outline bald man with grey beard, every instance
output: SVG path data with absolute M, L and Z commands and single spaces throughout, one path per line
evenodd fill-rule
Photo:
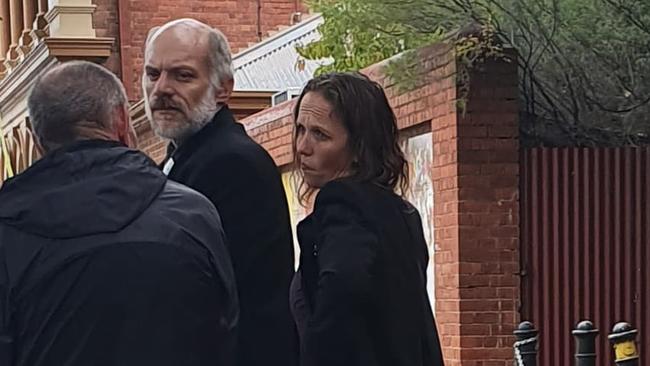
M 226 39 L 221 32 L 193 19 L 180 19 L 154 29 L 149 34 L 145 51 L 143 85 L 146 112 L 156 133 L 170 141 L 168 154 L 161 167 L 170 179 L 180 182 L 202 193 L 215 205 L 221 216 L 236 277 L 240 308 L 237 366 L 292 366 L 297 364 L 298 348 L 295 325 L 290 313 L 289 300 L 289 287 L 294 271 L 294 254 L 287 199 L 278 169 L 269 154 L 246 134 L 244 127 L 236 121 L 227 104 L 233 89 L 233 73 L 230 50 Z

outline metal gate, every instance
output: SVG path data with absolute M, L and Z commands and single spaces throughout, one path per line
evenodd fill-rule
M 569 365 L 573 363 L 571 330 L 581 319 L 591 319 L 601 331 L 597 340 L 599 357 L 598 364 L 613 365 L 611 351 L 606 336 L 612 330 L 607 328 L 621 320 L 632 322 L 640 330 L 639 343 L 642 350 L 650 349 L 650 249 L 650 148 L 533 148 L 523 150 L 521 162 L 522 274 L 522 319 L 533 321 L 541 332 L 539 364 L 543 366 Z M 642 362 L 649 362 L 642 353 Z

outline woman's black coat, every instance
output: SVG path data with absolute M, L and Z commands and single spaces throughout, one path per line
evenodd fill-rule
M 429 259 L 419 214 L 413 206 L 389 190 L 370 184 L 357 183 L 349 180 L 339 180 L 328 183 L 317 195 L 313 213 L 299 224 L 298 235 L 301 249 L 300 266 L 292 287 L 292 305 L 301 340 L 301 358 L 303 366 L 415 366 L 419 365 L 434 366 L 443 365 L 440 344 L 434 319 L 426 291 L 426 269 Z

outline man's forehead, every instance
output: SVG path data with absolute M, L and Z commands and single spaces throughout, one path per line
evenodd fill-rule
M 189 60 L 202 59 L 207 56 L 207 52 L 208 44 L 206 35 L 199 32 L 177 32 L 176 29 L 171 29 L 160 34 L 149 42 L 145 54 L 145 59 L 149 61 L 152 57 L 156 59 L 162 58 L 167 59 L 173 59 L 179 61 L 185 61 Z
M 163 53 L 150 55 L 146 57 L 144 67 L 167 68 L 176 68 L 185 66 L 196 67 L 201 65 L 202 63 L 199 55 L 190 53 L 182 53 L 180 52 L 175 54 Z
M 152 28 L 147 38 L 147 43 L 150 44 L 162 35 L 164 34 L 173 35 L 179 38 L 186 38 L 190 37 L 199 39 L 206 35 L 211 29 L 209 26 L 193 19 L 187 18 L 171 21 L 161 26 Z

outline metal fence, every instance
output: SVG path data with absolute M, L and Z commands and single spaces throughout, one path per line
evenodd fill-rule
M 522 319 L 530 320 L 538 326 L 540 347 L 539 364 L 543 366 L 570 365 L 573 358 L 571 331 L 581 319 L 591 319 L 597 324 L 614 324 L 624 319 L 639 327 L 641 348 L 650 349 L 650 339 L 647 335 L 650 330 L 650 249 L 650 148 L 534 148 L 524 149 L 521 161 L 522 275 Z M 598 353 L 602 355 L 601 366 L 614 364 L 606 342 L 598 342 Z

